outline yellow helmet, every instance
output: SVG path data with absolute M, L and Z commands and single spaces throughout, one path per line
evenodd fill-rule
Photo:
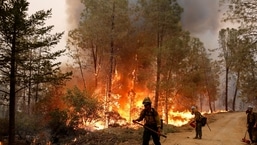
M 143 104 L 145 105 L 150 104 L 152 103 L 149 97 L 145 97 L 142 103 Z

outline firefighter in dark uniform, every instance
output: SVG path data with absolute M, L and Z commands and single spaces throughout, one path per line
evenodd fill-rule
M 256 138 L 254 134 L 257 134 L 255 133 L 256 131 L 255 132 L 256 128 L 256 116 L 255 118 L 256 114 L 253 112 L 253 108 L 252 106 L 248 106 L 246 113 L 247 115 L 247 129 L 251 143 L 256 143 Z
M 195 128 L 195 132 L 196 134 L 194 138 L 195 139 L 201 139 L 202 137 L 202 127 L 201 118 L 201 114 L 194 105 L 193 107 L 192 105 L 191 110 L 192 115 L 194 115 Z
M 161 132 L 161 123 L 160 118 L 157 111 L 153 108 L 151 106 L 151 101 L 149 97 L 147 97 L 143 100 L 143 104 L 145 108 L 141 111 L 140 115 L 137 119 L 133 120 L 133 122 L 137 121 L 141 121 L 144 120 L 145 122 L 145 124 L 144 125 L 150 128 L 159 133 Z M 143 144 L 141 145 L 149 145 L 150 137 L 152 136 L 153 141 L 155 145 L 161 145 L 160 140 L 160 135 L 152 131 L 145 128 L 143 134 Z

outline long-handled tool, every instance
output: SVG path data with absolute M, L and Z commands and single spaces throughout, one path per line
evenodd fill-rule
M 242 142 L 246 142 L 244 143 L 250 144 L 250 140 L 246 139 L 247 130 L 246 130 L 244 138 L 242 138 Z
M 134 121 L 132 122 L 138 124 L 151 131 L 163 137 L 167 138 L 167 136 L 152 129 L 136 121 Z
M 210 131 L 212 130 L 210 128 L 207 122 L 206 124 Z

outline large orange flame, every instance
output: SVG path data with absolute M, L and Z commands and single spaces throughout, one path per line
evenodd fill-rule
M 186 111 L 180 112 L 171 110 L 171 111 L 168 112 L 168 124 L 170 124 L 176 126 L 181 126 L 187 124 L 193 117 L 194 116 L 190 113 L 192 112 Z

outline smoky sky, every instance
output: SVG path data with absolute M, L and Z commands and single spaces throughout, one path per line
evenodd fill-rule
M 81 4 L 81 0 L 66 0 L 66 5 L 67 5 L 66 9 L 67 17 L 68 15 L 67 21 L 69 29 L 73 29 L 77 27 L 79 23 L 80 16 L 83 9 L 83 5 Z
M 219 0 L 176 0 L 183 9 L 183 12 L 181 16 L 181 20 L 183 28 L 184 29 L 189 31 L 192 35 L 197 37 L 201 39 L 206 47 L 208 48 L 212 48 L 217 47 L 217 35 L 219 30 L 221 26 L 220 18 L 221 14 L 219 12 Z M 67 9 L 66 10 L 68 17 L 67 21 L 68 23 L 68 27 L 69 29 L 73 29 L 77 27 L 79 22 L 80 16 L 81 13 L 84 7 L 81 3 L 81 0 L 66 0 Z M 135 2 L 138 0 L 129 0 L 129 2 Z
M 188 30 L 192 33 L 198 34 L 207 31 L 216 31 L 219 27 L 220 23 L 220 19 L 219 17 L 220 15 L 218 11 L 219 11 L 219 0 L 178 0 L 178 2 L 180 5 L 184 10 L 182 16 L 182 24 L 184 29 Z
M 183 28 L 191 32 L 191 33 L 195 33 L 198 34 L 208 30 L 209 31 L 216 31 L 219 27 L 220 21 L 219 14 L 218 9 L 219 11 L 219 0 L 177 0 L 180 5 L 184 10 L 182 14 L 182 22 Z M 73 28 L 77 26 L 79 22 L 80 14 L 82 12 L 83 6 L 80 0 L 66 0 L 67 8 L 68 19 L 69 27 Z M 130 0 L 130 2 L 134 2 L 136 0 Z

